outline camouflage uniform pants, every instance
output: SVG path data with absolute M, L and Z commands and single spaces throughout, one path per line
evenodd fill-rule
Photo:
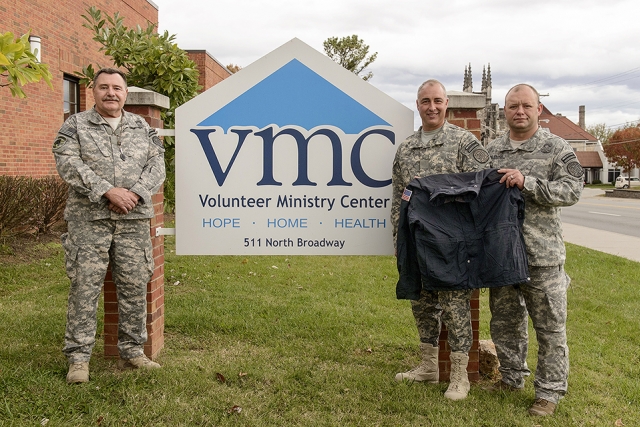
M 541 398 L 556 403 L 566 394 L 569 369 L 569 354 L 566 333 L 567 301 L 566 297 L 570 279 L 563 269 L 564 265 L 552 267 L 530 267 L 530 283 L 516 287 L 510 286 L 490 289 L 490 308 L 492 315 L 490 326 L 491 335 L 497 351 L 503 382 L 516 387 L 524 387 L 524 377 L 530 374 L 526 361 L 528 349 L 528 314 L 531 318 L 538 342 L 538 358 L 534 384 L 536 398 Z
M 472 344 L 472 332 L 470 308 L 470 301 L 472 290 L 440 291 L 428 291 L 422 290 L 420 299 L 416 301 L 411 301 L 412 309 L 420 337 L 420 341 L 437 347 L 442 323 L 446 325 L 448 332 L 448 341 L 451 351 L 468 353 Z
M 154 266 L 148 219 L 132 220 L 115 220 L 105 219 L 93 221 L 68 221 L 68 232 L 62 235 L 62 242 L 65 252 L 66 271 L 71 282 L 68 300 L 67 319 L 63 352 L 71 363 L 88 361 L 94 346 L 97 323 L 96 312 L 107 269 L 110 262 L 118 300 L 118 350 L 122 358 L 129 359 L 143 354 L 143 346 L 147 339 L 146 322 L 146 291 Z

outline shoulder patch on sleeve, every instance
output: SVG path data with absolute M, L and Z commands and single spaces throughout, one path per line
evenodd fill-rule
M 58 136 L 55 140 L 52 147 L 54 150 L 59 148 L 65 145 L 67 141 L 67 139 L 63 136 Z
M 151 139 L 153 143 L 161 148 L 164 148 L 163 142 L 159 137 L 157 133 L 156 129 L 149 127 L 148 130 L 148 137 L 151 138 Z
M 578 161 L 574 159 L 574 161 L 569 162 L 566 166 L 568 173 L 573 176 L 577 178 L 578 178 L 582 177 L 584 172 L 582 167 Z
M 412 196 L 412 191 L 406 188 L 405 188 L 401 197 L 403 201 L 404 200 L 408 202 L 409 200 L 410 202 L 411 194 Z
M 571 152 L 566 154 L 561 158 L 562 162 L 566 164 L 570 162 L 571 160 L 575 160 L 576 158 L 576 157 L 575 153 Z
M 59 133 L 71 138 L 72 138 L 77 134 L 77 130 L 75 127 L 68 123 L 68 121 L 63 124 L 63 125 L 59 131 Z
M 161 148 L 164 148 L 162 140 L 156 135 L 155 134 L 152 138 L 152 142 L 156 145 Z
M 489 154 L 484 150 L 480 148 L 477 148 L 472 154 L 473 157 L 477 162 L 481 163 L 485 163 L 490 160 L 489 159 Z
M 469 153 L 473 152 L 476 148 L 480 146 L 480 144 L 476 141 L 475 140 L 465 146 L 464 149 Z

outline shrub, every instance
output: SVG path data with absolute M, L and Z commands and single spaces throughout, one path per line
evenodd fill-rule
M 31 184 L 30 178 L 24 177 L 0 176 L 0 236 L 4 236 L 16 234 L 23 230 L 30 217 L 32 217 L 35 205 L 32 201 L 35 197 L 35 188 Z
M 35 181 L 39 191 L 37 193 L 39 199 L 35 210 L 34 223 L 38 233 L 48 233 L 53 225 L 62 220 L 68 192 L 68 184 L 56 177 L 45 177 Z
M 4 237 L 27 233 L 45 233 L 50 231 L 51 226 L 61 220 L 66 202 L 66 197 L 68 185 L 59 179 L 54 177 L 34 178 L 22 176 L 0 176 L 0 236 Z

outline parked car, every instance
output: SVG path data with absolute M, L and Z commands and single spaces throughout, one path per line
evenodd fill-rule
M 636 177 L 631 177 L 629 178 L 627 177 L 620 176 L 616 178 L 615 184 L 615 188 L 627 188 L 631 187 L 640 186 L 640 178 Z

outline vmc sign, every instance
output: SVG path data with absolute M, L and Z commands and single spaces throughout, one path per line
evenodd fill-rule
M 176 110 L 176 249 L 178 254 L 267 254 L 380 255 L 393 253 L 390 218 L 391 198 L 391 170 L 397 144 L 412 132 L 413 112 L 296 38 L 180 107 Z

